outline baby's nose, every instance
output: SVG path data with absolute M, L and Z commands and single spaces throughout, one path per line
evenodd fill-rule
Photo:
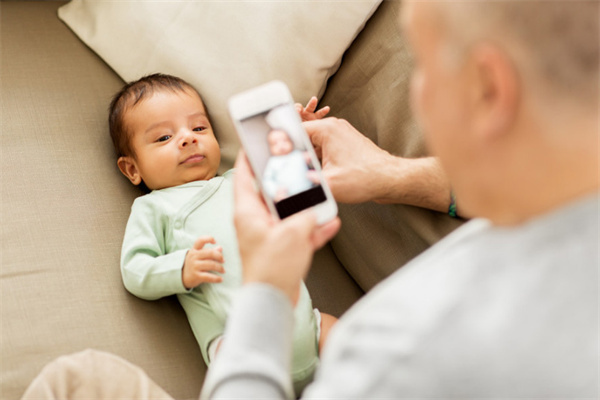
M 197 143 L 197 140 L 195 136 L 191 133 L 185 133 L 180 143 L 180 147 L 184 147 L 188 145 L 188 144 Z

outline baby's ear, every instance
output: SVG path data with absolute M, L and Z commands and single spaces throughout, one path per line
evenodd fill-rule
M 126 156 L 118 158 L 117 163 L 120 170 L 134 185 L 139 185 L 142 181 L 142 179 L 135 161 L 132 157 Z

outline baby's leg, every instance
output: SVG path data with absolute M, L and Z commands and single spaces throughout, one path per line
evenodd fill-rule
M 214 361 L 215 357 L 219 350 L 221 346 L 223 340 L 223 336 L 221 335 L 211 341 L 209 345 L 208 352 L 209 359 L 211 363 Z
M 337 318 L 329 314 L 321 312 L 320 336 L 319 341 L 319 354 L 320 354 L 325 344 L 330 330 L 333 326 L 338 320 Z

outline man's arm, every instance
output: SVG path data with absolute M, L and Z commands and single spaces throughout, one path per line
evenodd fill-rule
M 371 201 L 382 203 L 392 203 L 412 205 L 447 213 L 450 203 L 450 184 L 437 159 L 433 157 L 411 159 L 394 156 L 379 147 L 359 132 L 347 121 L 335 118 L 328 118 L 323 120 L 305 122 L 304 125 L 322 161 L 323 171 L 337 201 L 345 203 L 357 203 Z
M 410 159 L 389 155 L 389 161 L 384 169 L 378 171 L 377 177 L 383 182 L 381 191 L 373 201 L 388 204 L 406 204 L 430 209 L 447 213 L 451 198 L 451 191 L 449 182 L 437 158 L 429 157 Z
M 251 171 L 245 156 L 241 155 L 236 163 L 235 188 L 235 224 L 243 270 L 244 286 L 236 297 L 220 351 L 212 365 L 202 392 L 202 398 L 293 398 L 290 373 L 291 365 L 293 329 L 293 306 L 297 301 L 300 291 L 300 285 L 308 270 L 315 250 L 327 243 L 339 231 L 340 223 L 338 218 L 318 227 L 316 217 L 309 211 L 298 213 L 280 221 L 273 219 L 260 195 L 253 186 Z

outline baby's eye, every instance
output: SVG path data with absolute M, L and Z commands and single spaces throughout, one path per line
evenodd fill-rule
M 207 128 L 205 127 L 199 126 L 201 127 L 197 127 L 193 129 L 193 131 L 198 132 L 204 131 Z
M 163 142 L 171 138 L 171 136 L 169 135 L 165 135 L 160 137 L 157 139 L 157 142 Z

